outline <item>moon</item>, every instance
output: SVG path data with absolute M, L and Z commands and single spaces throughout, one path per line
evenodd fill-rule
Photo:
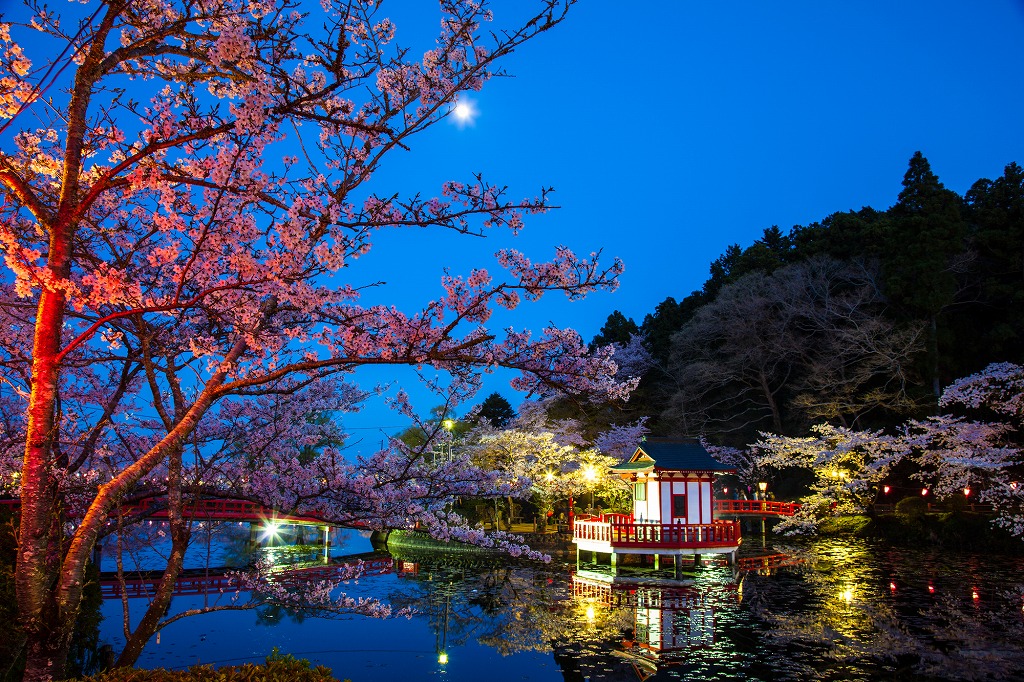
M 465 98 L 461 98 L 451 107 L 450 112 L 453 116 L 455 123 L 461 128 L 472 124 L 477 114 L 477 110 L 474 104 L 471 100 Z

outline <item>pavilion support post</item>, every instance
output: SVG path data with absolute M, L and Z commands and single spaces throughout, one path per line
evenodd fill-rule
M 329 563 L 330 545 L 330 526 L 325 525 L 322 526 L 323 536 L 323 558 L 325 564 Z
M 618 575 L 617 559 L 617 555 L 614 551 L 610 555 L 610 563 L 611 571 L 612 575 Z
M 697 569 L 701 567 L 701 555 L 699 554 L 694 554 L 694 568 Z
M 578 544 L 576 547 L 576 568 L 578 572 L 580 569 L 580 550 Z
M 654 555 L 654 560 L 653 566 L 654 564 L 654 570 L 656 571 L 660 570 L 660 555 L 656 553 Z
M 729 565 L 735 567 L 737 562 L 737 550 L 730 551 L 728 554 Z
M 681 562 L 682 556 L 678 554 L 673 557 L 673 563 L 674 577 L 677 581 L 682 578 L 682 567 Z

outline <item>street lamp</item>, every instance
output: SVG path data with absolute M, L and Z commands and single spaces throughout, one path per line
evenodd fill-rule
M 593 513 L 594 505 L 594 483 L 597 477 L 597 473 L 592 465 L 587 465 L 584 470 L 584 477 L 590 486 L 591 498 L 591 513 Z
M 766 481 L 762 481 L 758 483 L 758 487 L 760 491 L 762 500 L 766 499 L 765 498 L 765 493 L 768 485 Z

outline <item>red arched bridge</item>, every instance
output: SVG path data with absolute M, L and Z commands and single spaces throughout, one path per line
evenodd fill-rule
M 343 525 L 312 516 L 283 513 L 277 510 L 250 501 L 231 499 L 207 498 L 188 502 L 183 505 L 182 513 L 187 518 L 215 521 L 238 521 L 259 522 L 271 520 L 279 524 L 304 525 Z M 136 502 L 119 506 L 121 516 L 143 516 L 149 518 L 168 518 L 168 512 L 165 498 L 147 498 Z M 20 508 L 20 499 L 0 500 L 0 505 L 13 510 Z M 358 522 L 348 525 L 359 526 Z M 117 516 L 117 511 L 110 515 Z
M 719 499 L 714 501 L 714 512 L 716 516 L 792 516 L 802 506 L 798 503 L 769 500 L 748 500 L 744 499 L 732 500 L 723 500 Z

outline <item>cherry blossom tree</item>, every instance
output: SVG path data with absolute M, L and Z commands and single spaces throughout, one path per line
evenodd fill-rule
M 577 299 L 597 289 L 613 289 L 621 267 L 559 247 L 549 262 L 534 262 L 513 248 L 496 252 L 501 277 L 481 268 L 443 276 L 441 296 L 414 313 L 359 302 L 361 289 L 379 284 L 379 276 L 351 274 L 379 230 L 414 226 L 476 235 L 499 226 L 518 233 L 526 216 L 548 209 L 548 189 L 522 201 L 480 176 L 445 183 L 436 197 L 376 190 L 371 179 L 384 161 L 446 115 L 462 93 L 481 88 L 508 53 L 562 21 L 574 0 L 535 0 L 529 13 L 503 29 L 482 29 L 493 18 L 485 2 L 442 0 L 437 44 L 418 53 L 400 44 L 396 27 L 374 0 L 324 0 L 322 10 L 293 0 L 219 0 L 208 2 L 102 0 L 57 12 L 32 2 L 0 22 L 0 247 L 6 268 L 0 282 L 3 487 L 21 496 L 17 592 L 27 651 L 26 680 L 61 676 L 90 553 L 119 504 L 142 493 L 165 497 L 172 526 L 186 540 L 182 503 L 201 484 L 343 522 L 358 515 L 380 525 L 429 519 L 447 534 L 442 498 L 489 482 L 480 472 L 456 467 L 425 470 L 422 461 L 398 447 L 349 463 L 330 445 L 308 464 L 289 454 L 321 442 L 312 416 L 353 408 L 358 396 L 345 377 L 362 365 L 404 366 L 447 373 L 452 395 L 472 395 L 479 371 L 502 366 L 522 370 L 513 387 L 625 396 L 631 384 L 617 382 L 610 349 L 588 353 L 577 333 L 562 329 L 493 331 L 486 325 L 496 307 L 511 309 L 555 290 Z M 172 551 L 164 585 L 173 584 L 181 559 Z M 298 418 L 286 418 L 292 399 L 303 402 Z M 407 396 L 397 396 L 395 408 L 411 414 Z
M 801 498 L 801 507 L 794 516 L 782 520 L 776 528 L 778 532 L 793 534 L 814 532 L 819 521 L 830 515 L 864 513 L 876 493 L 877 483 L 887 475 L 892 465 L 906 453 L 907 447 L 901 438 L 885 434 L 881 431 L 857 431 L 843 427 L 822 424 L 812 427 L 809 437 L 788 437 L 764 434 L 755 446 L 757 466 L 761 468 L 785 469 L 795 467 L 810 471 L 814 476 L 808 495 Z
M 963 416 L 944 415 L 907 424 L 907 436 L 922 470 L 918 477 L 934 486 L 938 494 L 960 494 L 966 488 L 980 490 L 979 500 L 992 504 L 996 514 L 995 523 L 1017 536 L 1024 537 L 1024 491 L 1018 483 L 1023 473 L 1020 445 L 1020 418 L 1024 413 L 1024 367 L 1011 363 L 993 363 L 980 372 L 955 381 L 943 391 L 939 403 L 942 408 L 964 410 L 983 416 L 984 420 L 970 420 Z
M 779 468 L 797 467 L 810 471 L 816 476 L 809 495 L 802 498 L 803 508 L 796 516 L 781 523 L 781 531 L 812 532 L 823 515 L 862 513 L 870 503 L 879 486 L 896 465 L 906 461 L 913 468 L 913 477 L 930 487 L 939 498 L 962 495 L 965 488 L 977 491 L 982 501 L 992 504 L 996 514 L 995 523 L 1016 535 L 1024 536 L 1024 492 L 1018 484 L 1022 474 L 1019 441 L 1019 418 L 1022 412 L 1023 367 L 1010 363 L 995 363 L 978 373 L 956 381 L 941 394 L 940 406 L 981 412 L 992 420 L 973 420 L 961 415 L 944 414 L 906 422 L 897 433 L 859 431 L 827 425 L 814 426 L 810 437 L 796 438 L 764 434 L 752 451 L 757 466 Z
M 613 425 L 590 442 L 583 433 L 583 426 L 576 419 L 550 419 L 545 411 L 551 401 L 526 401 L 519 407 L 519 416 L 505 428 L 496 428 L 488 424 L 482 424 L 468 434 L 463 452 L 482 469 L 498 472 L 498 477 L 518 486 L 519 497 L 534 495 L 541 507 L 551 507 L 555 499 L 580 496 L 588 491 L 607 498 L 621 497 L 627 489 L 618 478 L 607 475 L 607 469 L 633 453 L 647 432 L 644 420 L 624 425 Z

